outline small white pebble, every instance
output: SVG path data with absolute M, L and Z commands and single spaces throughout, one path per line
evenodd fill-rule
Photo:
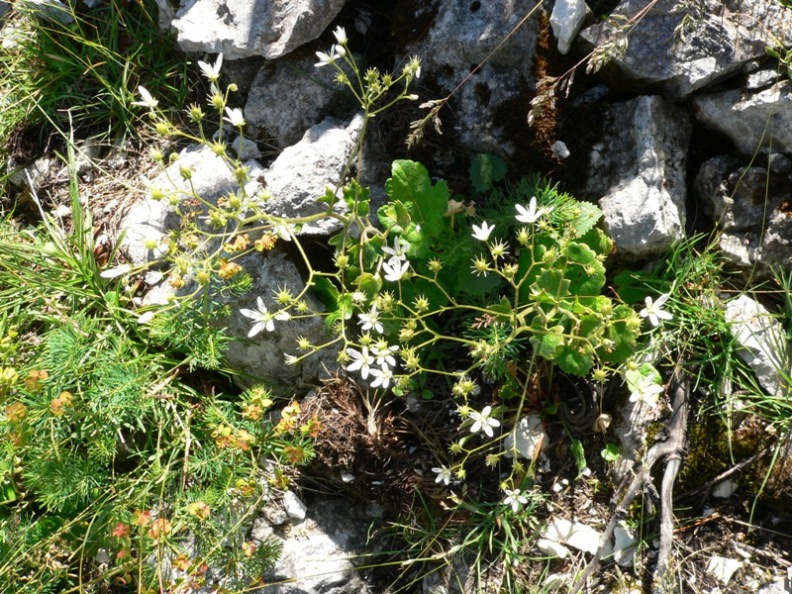
M 551 145 L 551 149 L 553 153 L 561 159 L 565 159 L 569 157 L 571 153 L 566 145 L 563 141 L 556 141 Z

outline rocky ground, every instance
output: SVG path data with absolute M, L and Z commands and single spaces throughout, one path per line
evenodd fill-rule
M 383 117 L 370 134 L 362 178 L 376 189 L 383 185 L 390 159 L 405 156 L 421 161 L 461 196 L 467 191 L 467 167 L 474 153 L 500 154 L 516 175 L 539 170 L 579 198 L 597 201 L 605 213 L 605 226 L 616 246 L 615 260 L 640 267 L 692 232 L 720 229 L 719 246 L 742 279 L 764 275 L 771 264 L 789 270 L 792 197 L 792 85 L 779 61 L 766 57 L 766 46 L 792 46 L 792 11 L 774 0 L 699 2 L 686 13 L 675 1 L 588 2 L 599 14 L 612 9 L 626 18 L 599 21 L 576 1 L 554 14 L 554 2 L 522 3 L 401 0 L 384 5 L 366 1 L 298 2 L 301 11 L 317 8 L 312 25 L 278 22 L 278 9 L 255 16 L 254 31 L 280 31 L 280 35 L 239 37 L 246 3 L 200 0 L 177 11 L 173 26 L 182 49 L 189 52 L 225 53 L 227 82 L 235 81 L 256 148 L 251 157 L 284 209 L 299 212 L 305 197 L 338 175 L 342 156 L 356 141 L 353 105 L 319 72 L 313 77 L 314 52 L 326 49 L 332 27 L 346 25 L 356 48 L 367 61 L 388 67 L 414 53 L 423 59 L 420 100 L 450 98 L 441 115 L 443 134 L 428 132 L 424 142 L 408 152 L 402 143 L 419 111 L 413 105 Z M 312 391 L 295 395 L 308 415 L 316 414 L 328 429 L 316 440 L 317 459 L 300 480 L 299 501 L 258 521 L 253 530 L 283 538 L 285 554 L 268 581 L 299 579 L 267 590 L 274 592 L 496 592 L 503 577 L 497 558 L 483 573 L 486 584 L 474 585 L 464 556 L 434 558 L 435 563 L 400 565 L 403 543 L 386 527 L 416 517 L 418 491 L 443 522 L 456 520 L 442 511 L 443 494 L 432 476 L 432 447 L 444 448 L 453 438 L 450 400 L 415 402 L 391 399 L 374 411 L 359 390 L 341 377 L 317 384 L 319 363 L 283 380 L 312 383 Z M 755 415 L 705 415 L 705 395 L 690 390 L 685 453 L 673 493 L 673 592 L 792 592 L 792 510 L 787 436 Z M 557 527 L 525 551 L 528 559 L 517 571 L 528 583 L 569 589 L 569 577 L 596 559 L 600 535 L 610 524 L 627 544 L 620 555 L 600 561 L 586 591 L 635 592 L 647 591 L 657 554 L 665 461 L 631 489 L 641 466 L 613 468 L 598 455 L 608 441 L 621 440 L 638 426 L 673 438 L 671 407 L 639 412 L 617 398 L 602 398 L 595 419 L 608 414 L 611 426 L 575 425 L 562 413 L 541 419 L 546 439 L 537 462 L 538 479 L 548 497 L 537 518 Z M 86 141 L 79 171 L 82 196 L 110 250 L 122 227 L 161 224 L 131 217 L 156 174 L 142 145 L 96 146 Z M 10 155 L 30 175 L 13 177 L 20 214 L 33 221 L 40 213 L 24 194 L 34 190 L 47 210 L 68 221 L 68 178 L 53 154 L 19 136 Z M 234 350 L 228 357 L 242 372 L 266 359 L 267 374 L 292 374 L 280 357 L 269 359 L 261 353 L 281 352 L 291 336 L 275 336 Z M 581 476 L 570 452 L 570 434 L 581 439 L 589 469 Z M 579 60 L 604 55 L 609 58 L 597 74 L 572 69 Z M 227 32 L 200 29 L 206 15 L 222 15 Z M 332 135 L 327 145 L 302 143 L 308 129 Z M 287 263 L 271 273 L 299 284 L 299 272 Z M 295 189 L 295 173 L 308 163 L 316 177 Z M 746 347 L 758 358 L 768 347 L 749 343 Z M 231 322 L 231 329 L 241 336 L 245 323 Z M 210 175 L 205 186 L 224 192 Z M 126 253 L 135 250 L 129 232 Z

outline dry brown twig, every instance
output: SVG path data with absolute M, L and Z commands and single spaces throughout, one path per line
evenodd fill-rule
M 658 594 L 664 593 L 673 540 L 673 486 L 682 463 L 682 455 L 685 450 L 687 438 L 687 426 L 689 414 L 689 380 L 683 371 L 681 362 L 676 366 L 669 382 L 668 391 L 671 395 L 672 414 L 666 425 L 664 433 L 668 438 L 664 441 L 658 441 L 648 450 L 641 465 L 636 470 L 632 480 L 626 479 L 622 485 L 627 484 L 626 489 L 620 488 L 618 492 L 622 494 L 618 499 L 608 524 L 602 535 L 599 548 L 593 559 L 572 585 L 570 592 L 574 594 L 580 591 L 600 565 L 601 560 L 611 541 L 618 522 L 626 516 L 629 507 L 636 497 L 646 490 L 653 491 L 651 470 L 658 461 L 665 458 L 666 464 L 660 492 L 661 520 L 658 560 L 653 577 L 653 591 Z

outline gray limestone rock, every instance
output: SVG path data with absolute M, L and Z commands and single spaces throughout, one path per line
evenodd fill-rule
M 291 355 L 300 356 L 297 346 L 299 337 L 308 337 L 315 345 L 327 342 L 330 338 L 326 331 L 323 318 L 316 316 L 274 321 L 274 332 L 263 331 L 251 339 L 246 338 L 254 321 L 240 314 L 241 309 L 257 309 L 257 297 L 262 298 L 268 310 L 272 312 L 280 310 L 275 298 L 276 291 L 284 289 L 289 290 L 292 295 L 298 295 L 305 288 L 305 282 L 296 265 L 283 252 L 273 251 L 266 254 L 250 253 L 237 261 L 251 277 L 253 282 L 251 290 L 242 296 L 230 296 L 220 299 L 231 307 L 232 312 L 226 323 L 228 334 L 237 339 L 229 347 L 225 357 L 230 367 L 250 377 L 240 383 L 247 385 L 256 383 L 256 379 L 264 380 L 277 391 L 291 395 L 301 386 L 328 376 L 337 368 L 337 349 L 327 348 L 295 365 L 287 365 L 286 356 Z M 321 312 L 324 308 L 309 292 L 304 298 L 312 311 Z
M 257 297 L 261 297 L 270 311 L 276 311 L 275 290 L 287 289 L 296 296 L 306 287 L 296 265 L 277 250 L 263 255 L 257 252 L 246 255 L 237 261 L 253 280 L 252 290 L 242 296 L 218 296 L 219 301 L 230 306 L 232 313 L 226 323 L 229 335 L 236 339 L 225 354 L 231 367 L 250 377 L 242 383 L 254 383 L 258 377 L 285 391 L 293 389 L 296 383 L 311 381 L 326 375 L 326 370 L 334 369 L 335 351 L 328 349 L 296 366 L 287 365 L 285 355 L 296 354 L 297 337 L 308 336 L 320 343 L 326 334 L 323 321 L 320 317 L 276 321 L 275 331 L 260 333 L 252 339 L 247 339 L 252 321 L 239 313 L 240 309 L 256 309 Z M 125 234 L 120 245 L 133 265 L 153 264 L 164 255 L 160 247 L 170 231 L 179 227 L 180 219 L 166 198 L 158 201 L 148 198 L 131 207 L 118 231 Z M 193 171 L 191 182 L 196 193 L 208 201 L 214 201 L 238 189 L 225 162 L 206 147 L 194 146 L 183 151 L 178 160 L 150 184 L 169 195 L 187 195 L 188 185 L 179 174 L 180 167 L 188 167 Z M 162 277 L 141 302 L 146 305 L 167 303 L 178 292 Z M 250 196 L 261 186 L 257 180 L 264 172 L 256 161 L 247 161 L 252 180 L 246 188 Z M 305 300 L 313 311 L 322 311 L 322 306 L 308 295 Z M 303 184 L 300 198 L 307 202 L 310 188 Z M 293 178 L 309 172 L 304 169 L 292 169 Z M 187 291 L 195 287 L 189 283 L 182 291 Z M 322 194 L 324 185 L 320 185 L 316 191 Z M 284 173 L 283 186 L 288 186 Z
M 369 594 L 371 590 L 356 569 L 355 554 L 364 555 L 372 552 L 367 540 L 369 525 L 379 517 L 379 510 L 371 506 L 351 505 L 346 500 L 325 500 L 312 503 L 308 506 L 306 520 L 292 527 L 287 536 L 279 538 L 283 547 L 282 554 L 274 569 L 263 577 L 268 584 L 266 591 L 273 594 L 302 594 L 322 592 L 328 594 Z M 253 524 L 252 539 L 263 542 L 272 537 L 273 531 L 267 522 L 262 519 Z
M 166 195 L 165 199 L 157 201 L 150 197 L 132 206 L 127 213 L 120 230 L 125 232 L 121 246 L 132 264 L 138 266 L 149 263 L 162 257 L 160 250 L 147 247 L 155 243 L 159 245 L 171 230 L 178 228 L 180 221 L 169 201 L 169 197 L 174 196 L 181 200 L 191 196 L 191 188 L 200 196 L 209 201 L 216 201 L 219 197 L 235 191 L 240 187 L 233 181 L 228 165 L 207 147 L 193 145 L 183 150 L 176 162 L 150 182 L 150 187 L 160 190 Z M 246 187 L 248 194 L 253 195 L 261 185 L 256 179 L 263 169 L 256 161 L 249 161 L 245 163 L 249 168 L 252 180 Z M 181 167 L 189 168 L 193 173 L 190 182 L 185 181 L 179 173 Z
M 612 64 L 619 71 L 618 83 L 633 90 L 644 91 L 651 88 L 659 88 L 670 99 L 679 99 L 739 72 L 746 62 L 764 57 L 766 47 L 792 44 L 792 12 L 775 0 L 700 0 L 701 10 L 685 13 L 678 0 L 660 0 L 641 18 L 636 21 L 629 35 L 626 54 L 613 58 Z M 646 0 L 625 0 L 619 4 L 614 14 L 625 18 L 612 19 L 585 29 L 580 35 L 591 48 L 604 45 L 622 36 L 623 27 L 648 6 Z
M 172 24 L 178 34 L 178 42 L 184 51 L 193 52 L 224 53 L 226 59 L 233 60 L 257 55 L 270 59 L 275 59 L 318 37 L 338 14 L 346 0 L 186 0 L 178 12 Z
M 599 199 L 603 210 L 606 228 L 621 256 L 629 257 L 646 257 L 662 253 L 684 236 L 686 215 L 685 211 L 686 193 L 685 174 L 687 149 L 692 123 L 686 112 L 657 96 L 646 96 L 605 108 L 602 113 L 602 134 L 591 150 L 589 157 L 589 172 L 583 193 L 586 197 Z
M 789 161 L 781 155 L 773 155 L 770 167 L 746 167 L 738 158 L 731 156 L 714 157 L 702 164 L 694 182 L 694 187 L 705 212 L 713 217 L 716 224 L 721 230 L 719 244 L 723 253 L 736 264 L 743 267 L 760 265 L 758 272 L 767 273 L 770 266 L 780 266 L 788 270 L 792 269 L 792 253 L 789 248 L 792 235 L 792 180 L 789 175 Z
M 169 31 L 171 27 L 171 24 L 175 16 L 175 12 L 169 0 L 155 0 L 158 10 L 158 26 L 161 31 Z
M 771 395 L 776 396 L 787 393 L 789 388 L 786 379 L 789 375 L 788 347 L 783 327 L 779 319 L 773 316 L 759 303 L 749 295 L 743 294 L 725 304 L 725 320 L 730 323 L 731 332 L 739 346 L 738 354 L 753 371 L 759 384 Z
M 769 152 L 792 153 L 792 81 L 785 80 L 751 93 L 740 90 L 731 90 L 709 95 L 704 95 L 694 99 L 693 104 L 697 119 L 706 125 L 728 136 L 742 154 L 749 157 L 754 155 L 757 151 L 765 154 Z
M 309 129 L 300 142 L 285 149 L 263 174 L 271 197 L 263 206 L 268 213 L 283 217 L 300 217 L 324 212 L 327 206 L 316 199 L 324 196 L 327 188 L 335 191 L 342 181 L 361 132 L 363 118 L 359 114 L 348 123 L 329 118 Z M 302 234 L 329 234 L 340 229 L 340 222 L 330 218 L 324 218 L 303 226 Z M 336 207 L 342 211 L 346 206 L 340 202 Z
M 306 130 L 329 115 L 342 116 L 343 108 L 349 106 L 348 90 L 335 82 L 336 70 L 329 67 L 315 68 L 316 58 L 312 53 L 298 57 L 287 56 L 274 62 L 268 62 L 263 65 L 254 78 L 244 111 L 250 134 L 259 139 L 273 139 L 278 147 L 283 148 L 297 143 L 303 136 Z
M 32 13 L 41 18 L 53 22 L 58 22 L 65 25 L 74 22 L 74 17 L 69 6 L 60 0 L 22 0 L 21 4 L 24 10 L 28 10 Z
M 534 64 L 539 26 L 537 13 L 520 23 L 535 7 L 533 0 L 508 7 L 499 2 L 471 2 L 467 0 L 450 0 L 440 3 L 432 26 L 424 40 L 409 48 L 408 53 L 421 57 L 423 73 L 429 78 L 434 78 L 442 94 L 456 90 L 450 103 L 455 116 L 455 132 L 464 148 L 479 153 L 511 154 L 514 150 L 515 121 L 497 121 L 500 110 L 505 110 L 528 91 L 532 92 L 535 85 Z M 472 78 L 465 84 L 456 89 L 469 74 Z M 474 74 L 471 70 L 480 65 Z
M 558 51 L 562 54 L 567 54 L 573 41 L 577 35 L 589 10 L 587 5 L 584 0 L 556 0 L 553 10 L 550 17 L 550 24 L 558 43 Z

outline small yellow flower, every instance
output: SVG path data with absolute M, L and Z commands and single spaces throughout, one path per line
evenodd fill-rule
M 399 342 L 406 343 L 410 341 L 414 338 L 415 332 L 414 330 L 408 327 L 404 327 L 400 329 L 399 336 Z
M 474 273 L 478 276 L 484 275 L 485 276 L 490 272 L 490 268 L 488 262 L 482 257 L 478 257 L 474 259 L 472 267 Z
M 204 119 L 205 115 L 202 109 L 198 105 L 192 104 L 189 109 L 188 112 L 191 119 L 194 123 L 200 123 Z
M 277 235 L 270 232 L 266 232 L 259 238 L 254 242 L 254 248 L 259 252 L 268 251 L 274 248 L 277 240 Z
M 263 410 L 260 406 L 256 404 L 249 403 L 244 405 L 241 413 L 243 417 L 255 421 L 260 420 L 263 416 Z
M 42 387 L 42 382 L 49 378 L 47 370 L 31 370 L 24 382 L 26 389 L 32 392 L 38 392 Z
M 220 268 L 218 274 L 222 279 L 227 280 L 234 277 L 242 271 L 242 269 L 240 265 L 234 262 L 229 262 L 225 259 L 221 258 L 220 261 Z
M 62 416 L 64 413 L 66 408 L 71 406 L 73 402 L 73 397 L 71 393 L 67 391 L 64 391 L 56 398 L 51 401 L 50 406 L 50 410 L 52 414 L 58 417 Z
M 293 298 L 292 293 L 286 288 L 280 288 L 276 293 L 276 301 L 281 304 L 288 304 L 292 302 Z
M 508 279 L 513 279 L 516 275 L 518 271 L 518 266 L 515 264 L 510 264 L 502 266 L 501 273 Z
M 227 151 L 227 145 L 221 142 L 214 142 L 209 145 L 213 153 L 218 156 L 225 156 Z
M 254 542 L 246 541 L 242 543 L 241 547 L 244 555 L 249 558 L 255 554 L 257 550 L 257 546 Z
M 5 411 L 8 422 L 15 422 L 23 420 L 26 416 L 27 412 L 27 408 L 22 402 L 17 402 L 6 406 Z
M 217 210 L 213 210 L 209 213 L 208 220 L 209 224 L 214 228 L 220 228 L 225 226 L 228 221 L 226 216 L 221 211 Z
M 338 269 L 343 269 L 349 267 L 349 257 L 344 253 L 340 253 L 335 256 L 335 264 Z
M 168 137 L 171 133 L 171 128 L 169 124 L 163 121 L 158 121 L 155 125 L 155 130 L 158 135 Z
M 249 235 L 245 234 L 241 234 L 234 237 L 231 241 L 227 242 L 224 246 L 224 250 L 229 253 L 236 253 L 241 252 L 247 249 L 250 243 Z
M 19 377 L 17 370 L 12 367 L 2 367 L 0 370 L 0 385 L 2 385 L 10 387 L 14 385 Z M 25 384 L 27 388 L 27 380 Z
M 151 527 L 148 532 L 148 535 L 155 540 L 159 540 L 170 534 L 172 527 L 170 521 L 164 518 L 159 518 L 154 521 Z
M 169 285 L 176 289 L 182 288 L 185 284 L 184 279 L 179 276 L 175 274 L 169 275 Z
M 305 459 L 305 452 L 303 448 L 299 446 L 285 446 L 283 450 L 283 456 L 287 462 L 293 465 L 298 465 L 303 463 Z
M 188 505 L 188 513 L 199 520 L 203 520 L 207 519 L 210 515 L 210 507 L 206 503 L 199 501 L 192 503 Z
M 503 257 L 508 251 L 508 244 L 507 244 L 500 240 L 490 244 L 490 252 L 493 259 L 498 259 Z
M 147 526 L 151 521 L 151 512 L 144 510 L 138 510 L 133 513 L 133 519 L 132 524 L 139 526 Z

